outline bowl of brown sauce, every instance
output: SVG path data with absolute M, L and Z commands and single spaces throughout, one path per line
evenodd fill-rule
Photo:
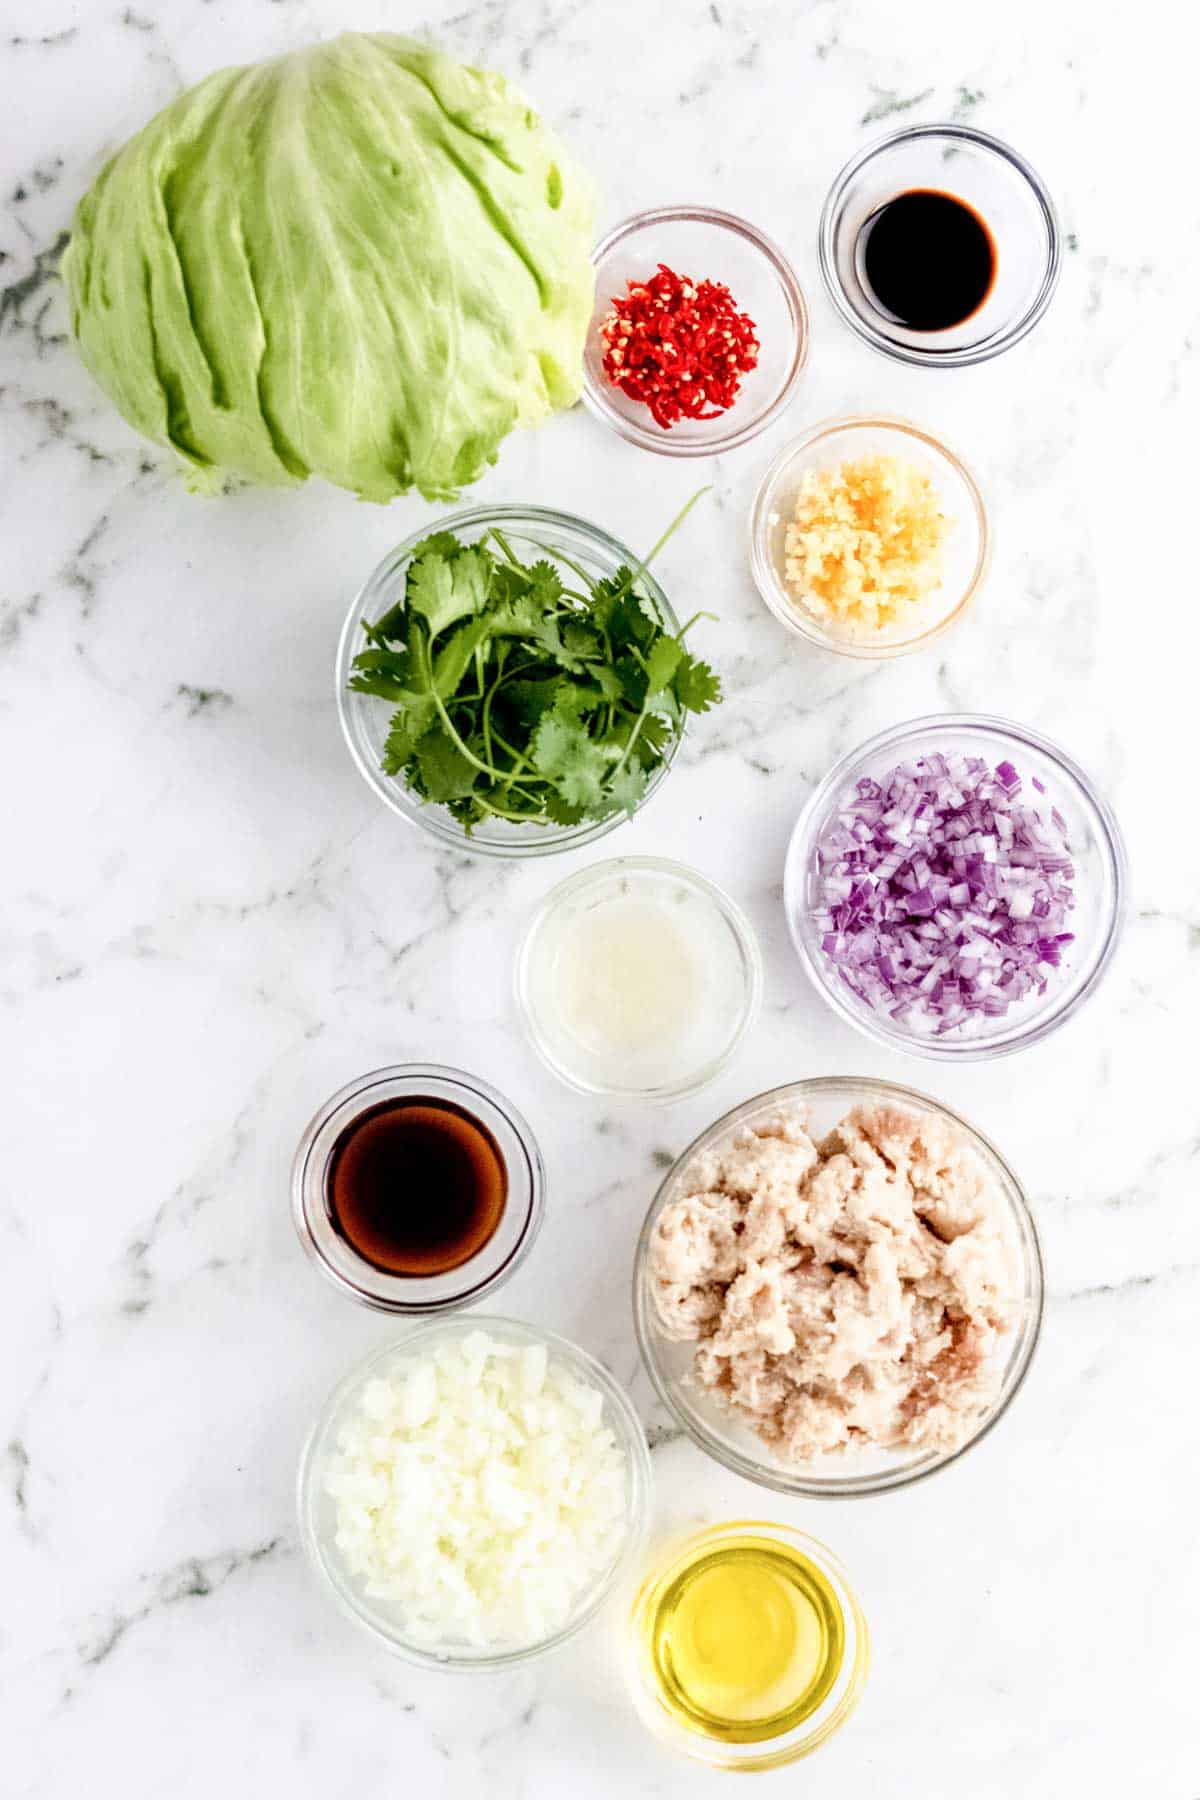
M 960 367 L 990 359 L 1021 340 L 1042 317 L 1056 286 L 1061 259 L 1061 235 L 1050 194 L 1034 169 L 1011 146 L 974 128 L 947 123 L 903 128 L 863 149 L 844 167 L 833 184 L 822 213 L 819 235 L 820 266 L 829 294 L 846 323 L 870 345 L 895 359 L 919 366 Z
M 292 1173 L 293 1217 L 303 1246 L 330 1281 L 363 1304 L 392 1313 L 433 1313 L 475 1303 L 507 1279 L 529 1251 L 543 1217 L 544 1172 L 540 1151 L 528 1125 L 511 1102 L 479 1077 L 439 1064 L 407 1064 L 378 1069 L 335 1092 L 311 1121 L 298 1146 Z

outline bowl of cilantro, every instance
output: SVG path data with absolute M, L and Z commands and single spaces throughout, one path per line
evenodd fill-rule
M 377 567 L 353 603 L 342 631 L 337 657 L 337 695 L 344 736 L 360 772 L 387 806 L 443 841 L 471 854 L 516 857 L 560 852 L 593 842 L 636 813 L 666 778 L 690 718 L 720 701 L 720 681 L 686 641 L 701 614 L 681 625 L 648 565 L 685 516 L 693 500 L 643 560 L 592 523 L 547 509 L 506 504 L 462 510 L 401 544 Z

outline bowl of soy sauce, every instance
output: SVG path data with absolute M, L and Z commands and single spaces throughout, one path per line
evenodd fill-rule
M 360 1303 L 391 1313 L 436 1313 L 475 1303 L 507 1279 L 528 1253 L 542 1221 L 545 1168 L 530 1127 L 510 1101 L 476 1075 L 442 1065 L 410 1064 L 382 1068 L 360 1077 L 332 1095 L 309 1124 L 298 1147 L 292 1173 L 293 1218 L 303 1246 L 329 1280 Z
M 818 253 L 826 288 L 842 317 L 862 339 L 891 358 L 922 367 L 963 367 L 992 358 L 1021 340 L 1045 313 L 1057 282 L 1061 259 L 1061 236 L 1053 204 L 1040 176 L 1014 149 L 988 134 L 954 123 L 906 127 L 859 152 L 838 174 L 822 211 Z

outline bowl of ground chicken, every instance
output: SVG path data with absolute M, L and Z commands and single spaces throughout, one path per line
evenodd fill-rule
M 670 1170 L 647 1215 L 636 1254 L 634 1303 L 639 1345 L 659 1396 L 694 1442 L 736 1473 L 782 1492 L 846 1497 L 899 1487 L 948 1465 L 984 1436 L 1006 1410 L 1022 1383 L 1038 1337 L 1043 1303 L 1042 1265 L 1035 1227 L 1021 1186 L 997 1150 L 961 1117 L 916 1091 L 864 1078 L 819 1078 L 778 1088 L 736 1107 L 701 1135 Z
M 764 602 L 790 631 L 829 650 L 858 657 L 888 658 L 928 646 L 964 614 L 985 578 L 991 552 L 987 513 L 979 486 L 962 460 L 932 433 L 904 419 L 881 417 L 843 417 L 825 421 L 785 448 L 766 471 L 750 514 L 751 569 Z

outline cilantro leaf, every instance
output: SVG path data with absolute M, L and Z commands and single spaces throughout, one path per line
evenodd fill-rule
M 552 781 L 562 799 L 569 805 L 593 808 L 601 803 L 609 760 L 604 751 L 592 742 L 582 724 L 555 711 L 545 714 L 532 738 L 532 759 L 535 769 Z
M 415 563 L 427 555 L 436 554 L 448 559 L 456 554 L 463 547 L 455 534 L 449 531 L 441 530 L 432 533 L 418 543 L 412 552 L 410 562 Z
M 501 695 L 501 703 L 506 714 L 511 714 L 522 724 L 532 727 L 554 706 L 562 691 L 563 676 L 557 674 L 537 679 L 514 679 L 506 684 Z
M 405 701 L 410 695 L 410 665 L 408 653 L 404 650 L 373 649 L 359 653 L 355 658 L 349 685 L 354 691 L 373 695 L 395 701 Z
M 432 637 L 453 615 L 453 584 L 449 559 L 439 553 L 432 552 L 409 566 L 406 585 L 406 602 L 411 615 L 425 617 Z
M 608 795 L 615 809 L 620 809 L 632 816 L 644 796 L 648 779 L 646 769 L 632 757 L 615 775 L 609 783 Z
M 486 552 L 475 545 L 460 551 L 452 560 L 451 567 L 456 603 L 469 604 L 472 611 L 479 614 L 486 602 L 491 580 L 491 562 Z
M 491 630 L 490 620 L 485 615 L 458 629 L 437 654 L 433 666 L 433 683 L 440 698 L 446 700 L 455 693 L 462 681 L 478 647 L 486 640 Z
M 619 658 L 615 665 L 614 671 L 625 699 L 635 710 L 640 710 L 647 694 L 648 682 L 645 667 L 637 658 L 631 655 L 626 655 Z
M 406 601 L 402 599 L 393 604 L 391 608 L 374 623 L 364 622 L 364 632 L 369 642 L 376 645 L 383 646 L 392 641 L 403 641 L 407 635 L 408 613 Z
M 634 646 L 644 651 L 662 630 L 661 622 L 650 602 L 621 585 L 622 579 L 629 580 L 630 573 L 626 568 L 610 583 L 597 583 L 598 598 L 594 604 L 593 612 L 597 624 L 607 635 L 614 649 L 618 651 Z
M 451 800 L 445 803 L 448 812 L 462 825 L 468 837 L 472 835 L 473 827 L 486 817 L 491 809 L 478 794 L 474 793 L 463 798 Z
M 435 715 L 435 709 L 431 696 L 416 696 L 411 704 L 397 709 L 392 718 L 381 756 L 381 767 L 388 776 L 397 776 L 404 772 L 412 759 L 418 742 L 428 729 Z
M 657 767 L 664 758 L 672 730 L 668 722 L 651 715 L 643 719 L 633 753 L 648 770 Z
M 493 561 L 490 592 L 492 603 L 498 607 L 515 602 L 528 595 L 530 584 L 527 572 L 507 564 Z
M 545 560 L 539 560 L 532 565 L 528 572 L 530 583 L 530 597 L 542 612 L 550 612 L 562 598 L 563 584 L 561 577 L 551 563 Z
M 599 640 L 590 628 L 576 620 L 568 619 L 560 626 L 558 620 L 552 616 L 543 619 L 533 634 L 534 640 L 548 658 L 574 673 L 581 673 L 589 656 L 599 652 Z
M 595 684 L 602 698 L 609 702 L 619 701 L 623 693 L 621 679 L 616 669 L 608 664 L 597 662 L 588 669 L 589 680 Z
M 528 592 L 519 594 L 510 594 L 492 614 L 493 628 L 496 634 L 521 638 L 533 638 L 543 626 L 543 615 Z
M 426 798 L 434 803 L 462 799 L 470 794 L 480 777 L 480 772 L 447 735 L 441 725 L 437 724 L 424 734 L 416 745 L 415 756 L 422 789 Z
M 672 679 L 680 662 L 683 652 L 678 640 L 664 636 L 659 638 L 653 645 L 647 658 L 647 696 L 651 697 L 662 694 Z
M 407 579 L 406 598 L 410 613 L 424 618 L 427 623 L 430 637 L 434 638 L 457 621 L 478 612 L 486 593 L 488 573 L 483 553 L 476 549 L 461 552 L 451 560 L 437 553 L 428 554 L 410 566 Z
M 601 646 L 599 635 L 591 625 L 579 617 L 569 616 L 560 627 L 560 638 L 567 654 L 582 659 L 588 659 L 600 656 Z
M 706 712 L 722 699 L 721 681 L 708 664 L 685 652 L 674 678 L 674 691 L 680 703 L 686 710 L 696 713 Z
M 556 792 L 552 790 L 547 796 L 544 805 L 545 816 L 552 822 L 563 825 L 572 825 L 582 822 L 588 815 L 588 807 L 581 805 L 570 805 Z

